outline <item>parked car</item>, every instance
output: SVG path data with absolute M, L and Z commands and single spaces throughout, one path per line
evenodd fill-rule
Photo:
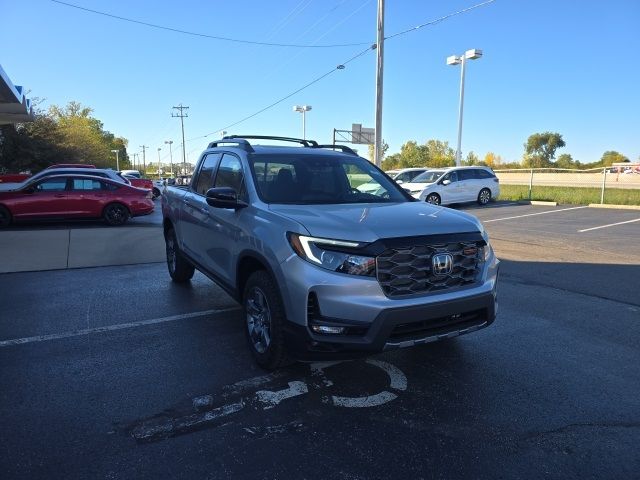
M 155 187 L 152 180 L 139 177 L 131 176 L 123 173 L 124 178 L 125 178 L 129 181 L 131 185 L 136 186 L 134 187 L 145 189 L 152 192 L 152 195 L 154 199 L 158 197 L 160 193 Z
M 392 170 L 384 173 L 386 173 L 399 184 L 409 182 L 418 175 L 429 169 L 425 167 L 420 167 L 418 168 L 408 168 L 396 170 Z M 380 186 L 375 182 L 372 183 L 366 183 L 361 185 L 356 188 L 362 192 L 375 192 Z
M 435 169 L 429 170 L 414 178 L 411 182 L 403 184 L 402 187 L 416 199 L 437 205 L 478 201 L 483 206 L 499 196 L 499 180 L 489 167 L 470 167 L 453 167 L 442 169 Z
M 88 174 L 110 179 L 117 182 L 129 185 L 131 184 L 129 180 L 115 171 L 110 169 L 104 169 L 90 168 L 86 167 L 58 168 L 47 168 L 21 182 L 5 183 L 0 184 L 0 191 L 5 191 L 22 189 L 26 184 L 36 180 L 50 176 L 66 174 L 79 174 L 83 175 Z
M 37 220 L 92 218 L 102 218 L 108 225 L 121 225 L 131 217 L 149 214 L 154 208 L 151 192 L 95 175 L 70 174 L 47 176 L 29 181 L 19 189 L 10 191 L 0 192 L 0 227 L 5 227 L 14 222 Z
M 347 147 L 324 146 L 309 140 L 256 136 L 228 137 L 212 142 L 200 156 L 191 182 L 186 186 L 167 186 L 162 198 L 163 223 L 168 273 L 175 282 L 189 282 L 197 268 L 243 304 L 245 329 L 249 347 L 257 363 L 268 370 L 283 365 L 289 357 L 306 360 L 359 355 L 422 344 L 475 331 L 492 323 L 495 317 L 498 263 L 481 222 L 474 216 L 416 201 L 377 167 Z M 303 147 L 255 145 L 248 140 L 265 139 L 300 143 Z M 377 185 L 376 193 L 361 192 L 353 186 L 364 178 Z
M 138 178 L 142 178 L 142 177 L 141 173 L 137 170 L 121 170 L 120 172 L 121 174 L 129 177 Z

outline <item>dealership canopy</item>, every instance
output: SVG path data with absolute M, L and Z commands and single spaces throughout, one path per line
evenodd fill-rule
M 14 85 L 0 65 L 0 125 L 34 121 L 34 118 L 30 100 L 26 98 L 23 92 L 23 87 Z

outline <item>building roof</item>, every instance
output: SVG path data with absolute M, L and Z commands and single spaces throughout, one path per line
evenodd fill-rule
M 22 86 L 15 86 L 0 65 L 0 125 L 5 124 L 12 124 L 16 123 L 29 122 L 34 120 L 33 112 L 30 100 L 25 97 Z

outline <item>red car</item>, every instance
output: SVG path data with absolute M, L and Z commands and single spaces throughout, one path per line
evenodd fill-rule
M 101 177 L 76 174 L 50 176 L 30 182 L 16 190 L 0 192 L 0 227 L 5 227 L 14 222 L 46 219 L 103 218 L 108 225 L 121 225 L 131 217 L 151 214 L 155 208 L 150 190 L 141 189 Z

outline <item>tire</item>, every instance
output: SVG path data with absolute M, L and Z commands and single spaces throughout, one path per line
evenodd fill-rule
M 477 201 L 480 205 L 484 205 L 488 204 L 491 200 L 492 194 L 491 196 L 491 192 L 488 188 L 484 188 L 479 192 L 478 196 Z
M 274 370 L 291 362 L 286 355 L 283 326 L 286 319 L 283 306 L 278 287 L 273 278 L 266 271 L 260 270 L 253 273 L 249 278 L 245 286 L 242 303 L 245 320 L 245 332 L 251 352 L 258 365 L 267 370 Z
M 194 266 L 183 257 L 179 249 L 177 240 L 174 229 L 169 229 L 166 233 L 165 237 L 166 255 L 168 271 L 170 276 L 175 283 L 186 283 L 193 277 L 195 270 Z
M 425 199 L 425 202 L 430 203 L 436 205 L 440 205 L 441 201 L 441 197 L 436 193 L 429 193 Z
M 103 212 L 103 218 L 108 225 L 112 226 L 116 226 L 123 225 L 129 219 L 130 215 L 129 211 L 126 206 L 119 203 L 113 203 L 106 206 Z
M 156 187 L 155 186 L 152 190 L 152 194 L 153 198 L 154 199 L 158 198 L 161 194 L 160 190 Z
M 12 221 L 12 217 L 11 213 L 6 207 L 2 206 L 0 206 L 0 228 L 8 227 L 11 223 Z

